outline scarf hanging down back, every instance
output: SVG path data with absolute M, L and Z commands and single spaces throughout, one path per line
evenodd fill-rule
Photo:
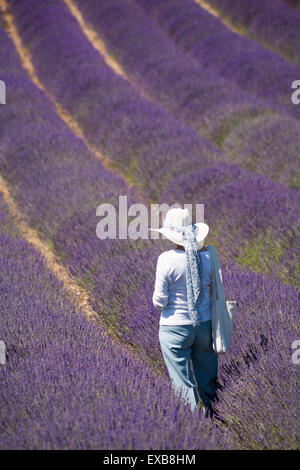
M 186 260 L 186 277 L 187 295 L 189 314 L 194 326 L 198 324 L 202 321 L 201 317 L 200 306 L 204 295 L 203 282 L 203 268 L 200 250 L 198 246 L 196 237 L 199 228 L 193 223 L 187 227 L 177 227 L 168 224 L 165 228 L 176 231 L 181 233 L 183 237 Z

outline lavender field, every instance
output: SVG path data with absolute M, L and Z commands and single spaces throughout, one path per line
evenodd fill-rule
M 299 48 L 300 7 L 298 1 L 278 0 L 272 2 L 163 0 L 0 0 L 0 80 L 6 84 L 6 100 L 0 107 L 0 338 L 6 345 L 5 364 L 0 363 L 0 449 L 300 449 L 300 361 L 293 360 L 293 343 L 300 338 L 300 191 L 300 160 L 299 156 L 300 106 L 291 102 L 292 82 L 300 79 Z M 160 252 L 171 247 L 169 240 L 98 239 L 96 235 L 98 205 L 111 202 L 118 211 L 119 197 L 126 195 L 130 204 L 204 204 L 204 216 L 211 229 L 204 244 L 213 244 L 219 253 L 226 298 L 238 301 L 231 349 L 219 357 L 218 420 L 206 422 L 199 406 L 194 412 L 173 393 L 158 341 L 160 311 L 152 305 L 156 261 Z

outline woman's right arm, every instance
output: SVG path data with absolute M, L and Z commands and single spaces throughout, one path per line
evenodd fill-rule
M 166 266 L 163 257 L 159 255 L 157 262 L 156 272 L 155 287 L 153 295 L 153 302 L 154 306 L 158 308 L 162 308 L 167 306 L 169 297 L 168 288 L 168 278 Z

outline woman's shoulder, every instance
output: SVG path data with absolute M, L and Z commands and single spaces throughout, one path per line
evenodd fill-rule
M 162 261 L 166 261 L 173 255 L 173 251 L 175 250 L 167 250 L 162 252 L 161 252 L 158 257 L 159 260 Z
M 168 250 L 161 252 L 159 256 L 158 255 L 157 263 L 159 267 L 160 270 L 166 272 L 164 273 L 168 274 L 170 269 L 178 259 L 176 255 L 176 251 L 174 254 L 174 250 Z

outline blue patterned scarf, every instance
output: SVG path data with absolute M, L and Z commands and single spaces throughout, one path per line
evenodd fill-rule
M 202 287 L 203 285 L 203 269 L 200 251 L 198 247 L 196 238 L 198 227 L 193 223 L 187 227 L 177 227 L 169 224 L 163 226 L 165 228 L 182 233 L 184 244 L 186 260 L 186 280 L 189 315 L 195 326 L 201 322 L 200 305 L 203 298 L 204 291 Z

